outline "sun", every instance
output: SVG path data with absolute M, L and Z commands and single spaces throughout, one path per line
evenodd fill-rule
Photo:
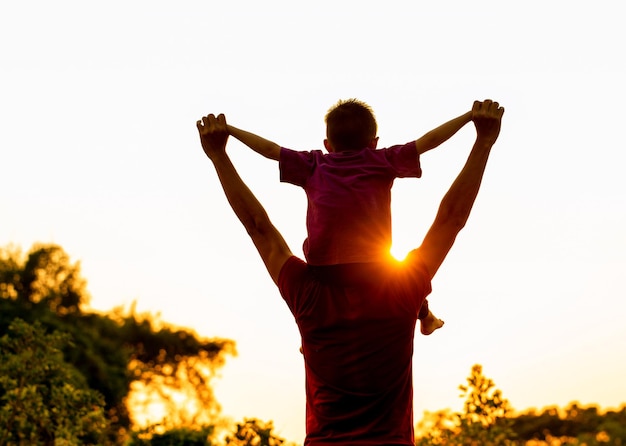
M 393 258 L 400 262 L 404 261 L 406 257 L 408 254 L 408 250 L 405 248 L 400 246 L 394 245 L 392 245 L 390 249 L 390 253 Z

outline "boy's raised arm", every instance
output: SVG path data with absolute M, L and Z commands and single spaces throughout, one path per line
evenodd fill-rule
M 470 111 L 453 119 L 428 132 L 420 138 L 416 140 L 416 144 L 417 150 L 420 155 L 438 146 L 450 138 L 466 124 L 472 120 L 472 111 Z
M 273 142 L 265 139 L 255 134 L 237 128 L 231 125 L 227 125 L 229 134 L 256 152 L 269 159 L 278 161 L 280 154 L 280 146 Z

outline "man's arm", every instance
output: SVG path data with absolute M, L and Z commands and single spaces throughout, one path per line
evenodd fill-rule
M 213 163 L 227 199 L 233 210 L 245 228 L 256 247 L 273 281 L 277 284 L 279 274 L 284 264 L 292 255 L 291 251 L 280 233 L 272 224 L 265 210 L 238 174 L 226 152 L 225 148 L 228 137 L 228 130 L 224 114 L 217 117 L 209 115 L 196 123 L 204 151 Z
M 438 212 L 434 221 L 417 252 L 429 271 L 431 278 L 435 275 L 453 244 L 457 235 L 465 225 L 467 221 L 479 190 L 491 148 L 499 135 L 501 120 L 504 110 L 498 103 L 489 100 L 482 102 L 475 101 L 472 111 L 473 119 L 477 132 L 477 137 L 466 163 L 441 202 Z
M 438 146 L 450 138 L 466 124 L 472 120 L 472 111 L 470 111 L 449 121 L 430 131 L 418 139 L 416 141 L 417 150 L 420 155 Z
M 278 161 L 280 153 L 280 146 L 277 144 L 252 133 L 242 130 L 230 125 L 227 125 L 229 134 L 256 152 L 269 159 Z

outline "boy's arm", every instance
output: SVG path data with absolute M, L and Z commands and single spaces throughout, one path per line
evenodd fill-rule
M 229 134 L 256 152 L 269 159 L 278 161 L 280 154 L 280 146 L 277 144 L 252 133 L 239 129 L 231 125 L 227 125 Z
M 416 141 L 417 150 L 420 155 L 438 146 L 450 138 L 466 124 L 472 120 L 472 111 L 470 111 L 449 121 L 430 131 L 418 139 Z
M 248 233 L 257 249 L 273 281 L 277 284 L 280 272 L 285 262 L 293 255 L 281 234 L 272 224 L 264 208 L 239 176 L 225 150 L 228 134 L 227 124 L 224 116 L 209 115 L 196 122 L 204 151 L 214 165 L 228 202 Z
M 476 101 L 473 108 L 473 119 L 477 133 L 477 137 L 466 163 L 441 202 L 438 212 L 434 221 L 417 252 L 430 273 L 431 278 L 434 276 L 453 244 L 457 235 L 465 225 L 468 219 L 479 190 L 491 148 L 499 135 L 502 117 L 504 110 L 498 103 L 486 100 L 482 102 Z

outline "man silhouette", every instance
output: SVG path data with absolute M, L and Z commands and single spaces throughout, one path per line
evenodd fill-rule
M 295 318 L 302 338 L 306 381 L 306 445 L 414 445 L 412 405 L 412 361 L 415 327 L 421 305 L 431 290 L 431 281 L 468 219 L 479 189 L 490 152 L 499 134 L 504 109 L 495 101 L 475 101 L 472 110 L 472 117 L 477 133 L 476 141 L 463 168 L 442 200 L 434 221 L 419 247 L 411 252 L 403 262 L 372 262 L 365 274 L 361 268 L 354 275 L 349 268 L 341 271 L 316 269 L 294 256 L 280 233 L 273 225 L 263 207 L 240 177 L 225 150 L 229 133 L 225 117 L 209 115 L 196 122 L 203 150 L 213 163 L 227 199 L 254 243 L 269 273 Z

